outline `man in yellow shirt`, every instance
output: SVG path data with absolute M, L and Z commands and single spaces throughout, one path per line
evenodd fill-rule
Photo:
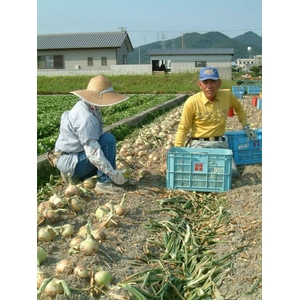
M 238 99 L 232 94 L 230 90 L 219 90 L 221 83 L 218 71 L 215 67 L 205 67 L 200 69 L 198 84 L 201 91 L 198 93 L 189 97 L 184 105 L 181 118 L 175 138 L 174 147 L 183 147 L 185 146 L 199 148 L 230 148 L 224 136 L 225 132 L 225 125 L 228 111 L 232 106 L 242 126 L 244 131 L 248 138 L 252 139 L 256 139 L 256 132 L 249 127 L 246 113 Z M 235 163 L 232 159 L 232 176 L 240 176 Z M 186 143 L 188 132 L 192 138 Z

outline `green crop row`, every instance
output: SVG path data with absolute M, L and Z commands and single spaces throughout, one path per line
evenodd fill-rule
M 46 96 L 37 96 L 37 155 L 41 155 L 51 149 L 54 149 L 55 143 L 59 133 L 60 122 L 61 114 L 65 111 L 71 109 L 74 104 L 78 101 L 78 97 L 73 95 L 50 95 Z M 107 126 L 146 110 L 159 104 L 161 104 L 175 97 L 174 95 L 166 94 L 151 94 L 147 95 L 130 95 L 129 99 L 113 106 L 102 108 L 102 113 L 104 126 Z M 114 131 L 117 140 L 122 139 L 122 136 L 127 134 L 127 130 L 126 126 L 121 126 Z

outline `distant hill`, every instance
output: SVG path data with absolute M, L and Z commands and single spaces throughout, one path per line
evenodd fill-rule
M 128 64 L 138 64 L 140 59 L 140 64 L 150 63 L 150 56 L 147 54 L 150 49 L 159 49 L 163 48 L 168 49 L 175 49 L 182 48 L 182 44 L 185 49 L 206 48 L 234 48 L 234 54 L 233 59 L 234 61 L 239 58 L 248 58 L 249 54 L 247 48 L 251 46 L 251 55 L 262 55 L 262 37 L 250 31 L 234 38 L 231 38 L 219 32 L 209 32 L 204 34 L 200 34 L 195 32 L 185 34 L 176 38 L 163 41 L 158 41 L 134 48 L 134 51 L 128 54 Z

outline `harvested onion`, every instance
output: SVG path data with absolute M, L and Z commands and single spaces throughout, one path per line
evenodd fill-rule
M 98 175 L 95 175 L 89 178 L 86 178 L 83 182 L 83 187 L 89 189 L 93 189 L 95 186 L 97 181 Z
M 45 261 L 47 257 L 47 253 L 46 253 L 45 249 L 40 246 L 37 246 L 37 265 L 39 266 Z
M 115 214 L 119 216 L 123 215 L 127 212 L 126 211 L 124 207 L 125 194 L 124 192 L 121 202 L 119 204 L 114 206 Z
M 77 266 L 76 266 L 74 270 L 74 274 L 80 278 L 84 279 L 85 278 L 89 278 L 91 275 L 91 270 L 90 270 L 86 267 L 79 265 Z
M 46 242 L 51 241 L 55 238 L 56 234 L 55 230 L 50 226 L 45 227 L 41 228 L 40 228 L 38 232 L 38 240 Z
M 64 192 L 64 196 L 69 197 L 76 196 L 74 195 L 79 195 L 81 191 L 80 188 L 73 183 L 72 178 L 70 173 L 68 173 L 69 184 L 68 185 Z
M 102 270 L 100 271 L 99 271 L 94 274 L 94 278 L 97 286 L 106 286 L 110 285 L 112 281 L 112 277 L 111 273 L 107 271 Z
M 64 259 L 60 261 L 56 264 L 56 269 L 55 269 L 57 274 L 63 274 L 61 273 L 67 274 L 71 274 L 73 272 L 73 268 L 70 261 L 66 259 Z
M 87 227 L 87 238 L 84 240 L 79 244 L 79 251 L 87 255 L 92 255 L 97 253 L 99 248 L 99 244 L 97 240 L 95 239 L 91 233 L 92 231 L 91 226 L 91 222 L 89 217 Z
M 53 278 L 47 285 L 44 290 L 44 293 L 48 296 L 54 297 L 55 296 L 59 294 L 64 294 L 65 292 L 65 288 L 63 280 L 60 280 L 56 278 Z M 70 295 L 70 292 L 69 293 Z

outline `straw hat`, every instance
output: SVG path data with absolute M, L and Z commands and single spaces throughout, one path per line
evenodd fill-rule
M 70 92 L 76 95 L 84 100 L 91 105 L 102 107 L 103 106 L 110 106 L 121 102 L 128 99 L 130 97 L 114 92 L 113 93 L 113 88 L 110 80 L 102 75 L 97 76 L 90 79 L 88 84 L 87 89 L 74 91 Z

